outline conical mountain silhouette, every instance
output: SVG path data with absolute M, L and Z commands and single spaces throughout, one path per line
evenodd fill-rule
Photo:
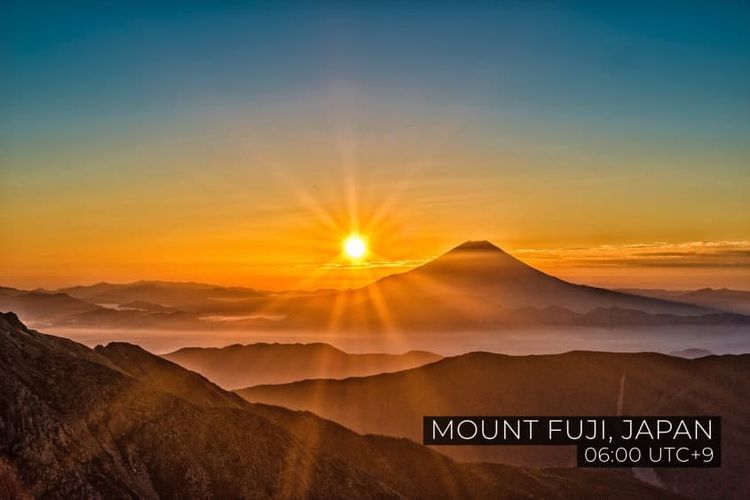
M 363 288 L 306 297 L 278 303 L 279 309 L 289 313 L 283 320 L 284 327 L 308 329 L 320 325 L 340 330 L 376 331 L 382 329 L 402 329 L 406 331 L 426 331 L 493 330 L 507 325 L 636 326 L 684 324 L 715 324 L 723 322 L 748 322 L 747 318 L 737 315 L 721 315 L 702 307 L 571 283 L 547 274 L 528 265 L 487 241 L 468 241 L 454 248 L 428 263 L 403 273 L 387 276 Z
M 524 263 L 488 241 L 467 241 L 426 264 L 402 274 L 389 276 L 373 284 L 385 296 L 407 293 L 413 301 L 422 296 L 449 295 L 477 297 L 506 308 L 532 307 L 539 308 L 558 307 L 582 314 L 598 308 L 618 307 L 653 313 L 678 314 L 698 314 L 707 312 L 699 308 L 657 299 L 646 298 L 594 287 L 570 283 L 542 272 Z
M 396 326 L 408 330 L 453 330 L 472 329 L 491 330 L 508 325 L 555 325 L 611 327 L 694 325 L 750 325 L 750 316 L 730 312 L 723 299 L 697 303 L 664 297 L 637 295 L 566 282 L 532 267 L 487 241 L 467 241 L 422 266 L 400 274 L 388 276 L 362 288 L 343 291 L 327 290 L 305 293 L 270 294 L 246 288 L 222 287 L 192 283 L 139 282 L 121 285 L 99 284 L 88 287 L 75 287 L 55 292 L 30 292 L 5 288 L 0 290 L 0 308 L 18 311 L 28 321 L 41 325 L 140 328 L 202 329 L 206 324 L 205 318 L 220 318 L 211 323 L 213 328 L 250 329 L 302 329 L 309 330 L 336 328 L 369 331 Z M 119 311 L 96 304 L 120 304 Z M 241 320 L 225 321 L 243 315 L 253 316 Z
M 422 266 L 412 271 L 416 273 L 429 273 L 432 279 L 438 279 L 457 284 L 462 284 L 474 286 L 496 286 L 504 282 L 516 287 L 525 287 L 531 284 L 544 282 L 547 287 L 565 282 L 548 275 L 530 266 L 515 258 L 500 248 L 487 241 L 468 241 L 452 249 L 446 253 Z

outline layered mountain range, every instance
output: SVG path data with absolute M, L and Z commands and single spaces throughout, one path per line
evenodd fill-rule
M 359 434 L 311 414 L 247 402 L 194 373 L 131 344 L 117 343 L 92 349 L 63 338 L 41 334 L 24 326 L 14 314 L 0 315 L 0 491 L 18 498 L 508 498 L 670 498 L 669 492 L 636 480 L 628 471 L 592 471 L 568 469 L 529 469 L 496 464 L 462 464 L 406 439 Z
M 238 287 L 221 287 L 196 283 L 140 282 L 119 285 L 103 283 L 55 290 L 25 291 L 0 287 L 0 309 L 17 311 L 28 323 L 40 328 L 96 328 L 224 330 L 316 330 L 333 328 L 368 332 L 401 329 L 410 332 L 470 329 L 475 331 L 514 327 L 555 326 L 614 327 L 700 325 L 750 325 L 750 292 L 725 291 L 673 294 L 656 291 L 623 292 L 570 283 L 544 273 L 520 261 L 488 241 L 465 242 L 428 263 L 404 273 L 388 276 L 362 288 L 342 291 L 289 292 L 273 293 Z
M 262 384 L 276 384 L 316 378 L 334 379 L 398 371 L 423 365 L 441 359 L 440 355 L 423 351 L 410 351 L 403 354 L 391 354 L 375 353 L 353 354 L 344 352 L 328 344 L 322 343 L 302 344 L 259 343 L 246 345 L 232 345 L 221 348 L 205 348 L 187 347 L 161 356 L 167 359 L 204 376 L 223 388 L 233 389 Z
M 715 356 L 687 359 L 653 353 L 571 352 L 557 355 L 513 356 L 482 352 L 475 352 L 441 360 L 424 366 L 395 373 L 336 380 L 309 380 L 289 384 L 253 387 L 236 392 L 249 401 L 268 403 L 311 412 L 338 422 L 358 432 L 384 434 L 419 439 L 422 435 L 421 420 L 424 415 L 653 415 L 709 415 L 722 417 L 722 467 L 717 469 L 655 469 L 650 475 L 654 482 L 686 496 L 708 499 L 744 498 L 750 488 L 750 405 L 750 354 Z M 575 453 L 571 447 L 457 446 L 437 448 L 456 459 L 484 462 L 502 462 L 525 466 L 571 466 L 575 464 Z

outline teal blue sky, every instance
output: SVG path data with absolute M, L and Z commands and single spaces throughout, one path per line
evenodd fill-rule
M 666 127 L 665 140 L 677 132 L 732 141 L 748 136 L 750 9 L 746 2 L 472 2 L 470 6 L 447 2 L 180 2 L 179 8 L 172 2 L 58 2 L 42 3 L 27 1 L 5 3 L 2 19 L 4 131 L 23 136 L 39 130 L 86 126 L 109 115 L 171 116 L 197 105 L 248 102 L 282 98 L 344 81 L 407 96 L 422 94 L 429 107 L 444 102 L 522 114 L 532 120 L 569 121 L 579 126 L 597 128 L 607 122 L 614 133 L 646 127 L 655 133 Z

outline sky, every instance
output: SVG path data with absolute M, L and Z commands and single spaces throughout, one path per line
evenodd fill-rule
M 750 8 L 746 2 L 448 2 L 64 2 L 5 1 L 0 8 L 0 284 L 28 288 L 147 279 L 188 280 L 276 289 L 353 286 L 415 266 L 466 240 L 486 239 L 545 271 L 577 282 L 616 287 L 696 288 L 705 286 L 750 289 Z M 350 231 L 364 234 L 371 248 L 368 260 L 352 265 L 341 256 L 340 243 Z

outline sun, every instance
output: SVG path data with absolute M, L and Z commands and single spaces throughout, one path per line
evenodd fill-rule
M 367 253 L 367 242 L 363 237 L 357 234 L 351 234 L 345 238 L 342 244 L 343 254 L 349 259 L 353 261 L 358 261 L 365 257 Z

